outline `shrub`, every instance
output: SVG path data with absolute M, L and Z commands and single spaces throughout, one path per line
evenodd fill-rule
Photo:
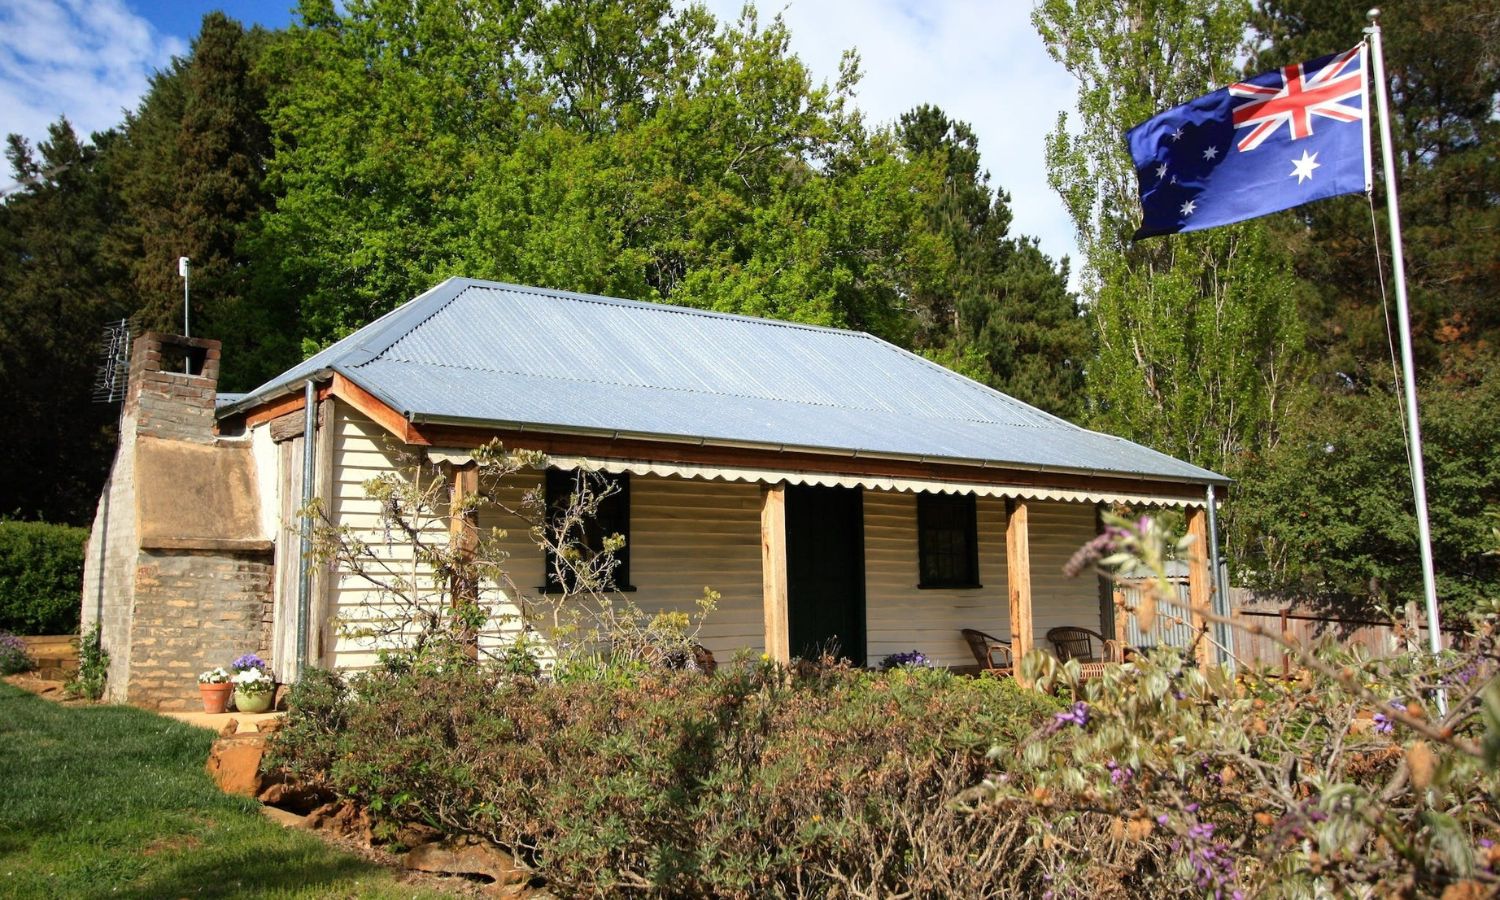
M 84 697 L 91 700 L 99 700 L 103 695 L 108 674 L 109 654 L 102 646 L 100 627 L 97 623 L 80 639 L 79 650 L 79 670 L 66 686 L 66 690 L 70 695 Z
M 1288 897 L 1354 896 L 1491 897 L 1500 883 L 1500 826 L 1494 799 L 1500 794 L 1500 652 L 1500 602 L 1479 604 L 1463 649 L 1435 658 L 1425 652 L 1379 661 L 1327 639 L 1315 648 L 1289 646 L 1302 667 L 1298 678 L 1282 681 L 1247 674 L 1235 679 L 1220 667 L 1201 671 L 1175 652 L 1154 651 L 1084 682 L 1077 662 L 1062 664 L 1042 653 L 1027 654 L 1021 670 L 1041 688 L 1069 692 L 1075 701 L 1027 740 L 993 750 L 1002 768 L 980 792 L 1001 822 L 1023 821 L 1022 832 L 1045 837 L 1032 847 L 1053 896 L 1093 896 L 1105 881 L 1129 896 Z M 1146 619 L 1158 614 L 1150 588 L 1162 579 L 1169 535 L 1147 518 L 1135 524 L 1114 519 L 1106 536 L 1084 548 L 1100 564 L 1148 574 L 1139 602 L 1120 611 Z M 1205 607 L 1197 611 L 1208 621 L 1226 621 Z
M 601 895 L 628 889 L 669 896 L 745 896 L 846 893 L 854 888 L 897 892 L 928 884 L 917 893 L 982 895 L 957 879 L 1011 879 L 1011 870 L 975 870 L 965 848 L 982 844 L 992 825 L 955 809 L 950 801 L 991 769 L 985 753 L 993 743 L 1018 741 L 1057 708 L 1055 702 L 1003 680 L 962 678 L 940 670 L 904 669 L 882 674 L 826 666 L 800 678 L 773 664 L 742 659 L 711 677 L 675 670 L 576 666 L 554 682 L 508 676 L 490 667 L 420 665 L 342 678 L 318 674 L 294 689 L 288 725 L 276 737 L 274 761 L 360 802 L 389 822 L 418 820 L 452 833 L 475 834 L 519 850 L 564 894 Z
M 79 626 L 83 564 L 88 529 L 36 522 L 0 521 L 0 629 L 27 635 L 76 633 Z
M 25 644 L 21 639 L 7 632 L 0 631 L 0 675 L 8 675 L 29 670 L 34 666 L 34 662 L 29 655 Z

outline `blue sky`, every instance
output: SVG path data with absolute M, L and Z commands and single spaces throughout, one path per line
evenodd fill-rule
M 292 21 L 295 4 L 292 0 L 231 0 L 215 3 L 194 2 L 194 0 L 156 0 L 152 2 L 135 1 L 124 4 L 130 9 L 150 22 L 159 32 L 188 42 L 195 33 L 205 11 L 217 9 L 246 24 L 258 24 L 272 28 L 283 27 Z
M 952 117 L 972 123 L 995 184 L 1011 193 L 1016 232 L 1038 236 L 1043 250 L 1053 256 L 1076 255 L 1074 232 L 1060 201 L 1046 184 L 1043 142 L 1059 111 L 1072 105 L 1073 85 L 1066 72 L 1050 60 L 1029 21 L 1031 2 L 1019 0 L 762 0 L 763 18 L 780 10 L 792 31 L 792 46 L 819 79 L 834 80 L 842 51 L 852 47 L 860 51 L 864 76 L 857 97 L 869 120 L 884 123 L 921 102 L 936 103 Z M 44 136 L 47 124 L 64 114 L 85 134 L 116 125 L 147 89 L 149 75 L 186 51 L 204 13 L 217 8 L 242 21 L 277 27 L 291 22 L 293 0 L 227 0 L 218 3 L 183 0 L 0 0 L 0 134 L 19 133 L 34 141 Z M 720 19 L 736 17 L 744 0 L 705 0 Z

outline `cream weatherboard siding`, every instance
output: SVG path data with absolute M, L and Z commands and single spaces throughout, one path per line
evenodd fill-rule
M 350 528 L 384 560 L 409 576 L 413 570 L 425 579 L 420 584 L 431 585 L 421 566 L 413 569 L 414 549 L 395 532 L 387 533 L 380 520 L 378 502 L 366 496 L 365 482 L 388 472 L 405 470 L 402 455 L 385 430 L 343 403 L 335 403 L 333 418 L 334 438 L 333 489 L 330 493 L 330 513 L 336 523 Z M 359 575 L 343 573 L 332 580 L 329 608 L 335 618 L 333 665 L 343 670 L 368 668 L 378 662 L 378 650 L 397 646 L 395 639 L 379 642 L 353 634 L 363 628 L 378 627 L 398 616 L 399 607 L 382 598 L 379 591 Z M 424 523 L 423 533 L 434 541 L 446 540 L 446 521 L 435 520 Z
M 630 484 L 631 578 L 638 591 L 632 597 L 644 610 L 689 609 L 708 586 L 722 595 L 716 611 L 706 619 L 699 639 L 722 663 L 746 648 L 758 652 L 764 647 L 760 534 L 761 486 L 743 483 L 632 476 Z
M 637 475 L 630 482 L 630 599 L 647 613 L 673 608 L 691 610 L 706 586 L 721 593 L 718 609 L 706 621 L 699 640 L 723 663 L 743 649 L 758 653 L 764 646 L 760 546 L 761 487 L 755 484 Z M 1004 499 L 979 498 L 978 519 L 981 590 L 917 590 L 916 496 L 912 493 L 864 492 L 868 659 L 874 665 L 887 654 L 919 648 L 947 667 L 973 663 L 958 629 L 973 627 L 1004 637 L 1008 634 Z M 1032 501 L 1031 542 L 1036 638 L 1041 645 L 1047 629 L 1063 624 L 1099 628 L 1098 595 L 1094 578 L 1065 579 L 1060 568 L 1075 549 L 1094 535 L 1094 507 L 1088 504 Z M 386 548 L 375 502 L 366 499 L 363 482 L 397 466 L 397 459 L 382 428 L 343 404 L 336 405 L 334 514 L 393 560 L 410 560 L 410 549 L 394 541 Z M 492 511 L 480 520 L 481 531 L 503 527 L 507 567 L 523 598 L 534 595 L 544 580 L 544 562 L 521 521 Z M 345 628 L 368 623 L 379 608 L 377 595 L 358 578 L 346 575 L 335 582 L 333 608 Z M 494 606 L 495 624 L 481 639 L 486 650 L 510 640 L 518 626 L 516 598 L 501 595 Z M 363 668 L 376 662 L 375 647 L 344 634 L 337 641 L 334 663 L 342 669 Z M 540 475 L 515 475 L 502 488 L 501 501 L 519 507 L 524 491 L 540 484 Z
M 979 498 L 977 502 L 978 551 L 981 589 L 918 589 L 917 499 L 915 494 L 866 492 L 864 499 L 868 660 L 873 666 L 890 653 L 919 650 L 944 666 L 966 666 L 975 663 L 959 629 L 975 628 L 1007 640 L 1010 631 L 1005 538 L 1006 512 L 1003 498 Z M 1046 630 L 1063 625 L 1081 625 L 1098 631 L 1100 619 L 1096 578 L 1067 579 L 1060 569 L 1076 549 L 1094 536 L 1094 508 L 1091 504 L 1030 501 L 1030 538 L 1034 627 L 1037 646 L 1046 647 Z
M 707 586 L 721 592 L 719 609 L 707 620 L 700 639 L 718 658 L 726 660 L 740 649 L 758 650 L 762 645 L 759 521 L 760 489 L 755 485 L 634 477 L 631 483 L 631 578 L 638 590 L 628 597 L 648 613 L 671 608 L 691 609 Z M 334 516 L 393 560 L 411 560 L 410 549 L 394 541 L 386 547 L 376 504 L 365 497 L 364 482 L 398 465 L 382 428 L 340 403 L 336 417 Z M 520 627 L 517 602 L 535 594 L 544 581 L 544 561 L 522 520 L 491 509 L 478 522 L 482 533 L 498 527 L 507 532 L 500 545 L 507 557 L 505 565 L 521 597 L 494 597 L 492 626 L 481 638 L 481 648 L 490 649 L 508 642 Z M 375 663 L 378 647 L 348 635 L 349 629 L 372 623 L 380 614 L 379 594 L 362 579 L 346 574 L 335 583 L 333 608 L 342 628 L 335 649 L 335 666 L 346 669 L 365 668 Z M 505 482 L 498 498 L 504 506 L 519 507 L 525 490 L 540 485 L 539 475 L 516 475 Z

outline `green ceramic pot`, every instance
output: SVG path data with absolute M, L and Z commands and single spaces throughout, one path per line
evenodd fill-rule
M 244 713 L 261 713 L 270 710 L 275 691 L 266 691 L 253 694 L 249 694 L 237 689 L 234 693 L 234 700 L 237 711 Z

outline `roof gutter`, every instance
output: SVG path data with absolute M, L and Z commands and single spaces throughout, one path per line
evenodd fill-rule
M 400 413 L 415 425 L 424 424 L 501 429 L 525 433 L 567 434 L 618 440 L 639 440 L 682 444 L 688 446 L 739 448 L 780 453 L 803 453 L 854 459 L 858 458 L 999 469 L 1145 481 L 1173 481 L 1186 484 L 1211 485 L 1229 485 L 1233 480 L 1221 476 L 1207 478 L 1092 469 L 952 457 L 915 456 L 892 453 L 785 444 L 748 442 L 672 435 L 532 423 L 469 419 L 461 417 L 415 414 L 404 410 Z
M 324 367 L 311 373 L 305 374 L 263 392 L 245 396 L 238 400 L 215 409 L 215 418 L 224 419 L 245 412 L 269 401 L 286 396 L 304 392 L 306 384 L 310 382 L 320 383 L 331 379 L 335 369 L 331 367 Z

